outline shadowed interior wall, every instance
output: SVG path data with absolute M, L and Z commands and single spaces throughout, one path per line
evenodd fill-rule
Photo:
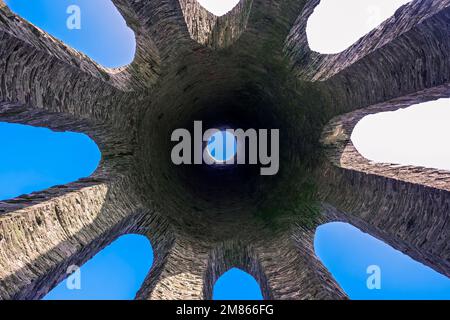
M 380 237 L 448 276 L 448 191 L 447 172 L 436 173 L 433 180 L 421 169 L 415 177 L 400 178 L 386 170 L 376 171 L 376 166 L 358 167 L 359 162 L 341 163 L 340 159 L 351 153 L 345 153 L 354 114 L 338 115 L 382 102 L 377 111 L 411 101 L 402 97 L 417 93 L 417 99 L 435 92 L 448 94 L 450 0 L 415 0 L 383 25 L 343 53 L 335 56 L 322 56 L 309 50 L 304 33 L 305 20 L 319 1 L 275 1 L 245 0 L 227 15 L 206 26 L 203 14 L 194 0 L 146 1 L 112 0 L 136 34 L 137 52 L 133 64 L 119 70 L 105 69 L 14 15 L 3 5 L 0 10 L 0 65 L 6 72 L 0 75 L 0 120 L 87 132 L 98 143 L 103 155 L 102 163 L 92 177 L 72 185 L 0 204 L 0 247 L 1 253 L 0 298 L 39 298 L 61 278 L 67 263 L 83 262 L 117 236 L 129 232 L 143 233 L 151 239 L 155 254 L 155 264 L 137 295 L 137 299 L 210 299 L 215 278 L 235 265 L 250 274 L 258 281 L 265 299 L 346 299 L 345 294 L 314 254 L 313 240 L 316 227 L 324 222 L 346 220 Z M 170 160 L 172 129 L 191 128 L 194 120 L 203 120 L 205 128 L 225 124 L 231 127 L 281 129 L 280 173 L 271 177 L 259 176 L 259 167 L 246 165 L 219 172 L 205 165 L 175 167 Z M 431 213 L 411 220 L 401 215 L 414 209 L 422 213 L 431 208 Z M 26 248 L 25 252 L 13 244 L 16 238 Z M 414 196 L 402 197 L 403 190 L 414 191 Z M 23 226 L 18 233 L 10 233 L 18 225 Z M 211 181 L 223 179 L 220 188 Z M 395 209 L 405 203 L 407 211 Z M 417 47 L 430 53 L 424 56 Z M 35 225 L 34 231 L 24 225 Z M 70 87 L 64 80 L 71 78 Z

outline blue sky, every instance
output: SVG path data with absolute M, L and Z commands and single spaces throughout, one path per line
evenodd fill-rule
M 346 224 L 335 223 L 320 227 L 316 235 L 315 246 L 317 254 L 352 299 L 450 299 L 450 280 L 375 239 Z M 94 142 L 83 134 L 69 133 L 54 133 L 47 129 L 0 123 L 0 200 L 47 188 L 53 185 L 67 183 L 89 175 L 95 170 L 100 159 L 100 153 Z M 130 63 L 134 54 L 134 36 L 109 0 L 7 0 L 13 11 L 77 49 L 84 52 L 103 65 L 113 67 Z M 81 268 L 81 290 L 68 290 L 65 280 L 49 294 L 45 299 L 132 299 L 151 267 L 153 256 L 150 242 L 143 236 L 127 235 L 120 238 L 98 254 Z M 251 276 L 233 268 L 218 280 L 214 289 L 214 299 L 261 299 L 261 293 L 255 280 Z M 67 7 L 73 4 L 81 6 L 82 30 L 70 30 L 66 29 Z M 368 290 L 366 283 L 368 277 L 367 266 L 378 265 L 381 271 L 381 289 Z M 208 0 L 208 5 L 213 4 L 213 0 Z
M 0 201 L 50 187 L 59 184 L 69 183 L 82 177 L 86 177 L 95 171 L 100 160 L 100 153 L 96 144 L 87 135 L 68 132 L 61 133 L 53 132 L 46 128 L 38 128 L 16 124 L 0 123 L 0 144 L 1 148 L 0 165 Z
M 45 297 L 45 300 L 57 300 L 61 299 L 82 300 L 90 300 L 95 299 L 106 300 L 124 300 L 132 298 L 141 286 L 153 263 L 153 251 L 150 242 L 145 236 L 139 235 L 124 235 L 96 255 L 95 258 L 89 261 L 81 267 L 80 280 L 81 288 L 68 289 L 66 281 L 62 282 Z
M 407 256 L 378 240 L 362 232 L 358 229 L 346 223 L 332 223 L 319 227 L 316 233 L 315 244 L 316 253 L 344 290 L 353 299 L 450 299 L 450 279 L 419 263 Z M 381 289 L 368 290 L 366 283 L 368 277 L 367 268 L 372 265 L 379 266 L 381 273 Z
M 116 67 L 128 64 L 132 61 L 135 53 L 135 40 L 134 33 L 127 27 L 125 22 L 110 0 L 7 0 L 5 1 L 12 10 L 47 32 L 74 48 L 83 52 L 102 65 L 108 67 Z M 69 16 L 66 12 L 69 5 L 78 5 L 81 10 L 81 29 L 67 29 L 66 23 Z

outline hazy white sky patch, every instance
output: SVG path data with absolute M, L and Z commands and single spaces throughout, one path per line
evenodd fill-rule
M 408 108 L 392 112 L 387 112 L 366 116 L 356 125 L 351 138 L 358 151 L 367 159 L 381 163 L 391 163 L 441 169 L 450 170 L 450 99 L 446 98 L 431 102 L 415 105 Z
M 384 21 L 393 15 L 398 8 L 407 3 L 411 2 L 411 0 L 321 0 L 320 4 L 316 7 L 314 12 L 308 20 L 307 29 L 307 35 L 310 48 L 314 51 L 326 54 L 333 54 L 341 52 L 349 47 L 362 37 L 378 26 Z M 219 1 L 217 0 L 208 0 L 211 1 Z
M 221 16 L 232 10 L 239 2 L 241 0 L 197 0 L 202 6 L 210 12 L 217 16 Z

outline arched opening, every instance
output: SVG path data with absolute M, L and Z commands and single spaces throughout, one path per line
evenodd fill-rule
M 0 123 L 0 143 L 2 150 L 0 160 L 0 200 L 10 199 L 21 195 L 43 190 L 56 185 L 66 184 L 91 175 L 98 166 L 101 156 L 100 152 L 96 144 L 85 134 L 69 132 L 54 132 L 48 129 L 9 123 Z
M 315 237 L 315 251 L 317 255 L 351 299 L 450 299 L 450 279 L 416 261 L 379 240 L 349 224 L 336 222 L 323 225 L 318 228 Z
M 127 65 L 133 61 L 136 49 L 136 43 L 133 31 L 127 26 L 125 21 L 111 0 L 32 0 L 4 0 L 13 12 L 75 49 L 84 53 L 103 66 L 112 68 Z
M 221 276 L 216 282 L 214 286 L 213 293 L 213 300 L 263 300 L 261 289 L 257 281 L 249 274 L 241 270 L 236 268 L 232 268 Z
M 217 16 L 222 16 L 224 15 L 233 9 L 240 1 L 241 0 L 219 0 L 221 1 L 215 0 L 197 0 L 200 4 L 200 5 L 213 14 Z
M 308 39 L 309 47 L 314 51 L 324 54 L 334 54 L 342 52 L 394 14 L 397 9 L 412 1 L 410 0 L 321 0 L 319 5 L 315 9 L 308 21 L 306 30 Z
M 140 235 L 129 234 L 120 237 L 98 253 L 90 260 L 78 269 L 74 266 L 67 271 L 71 274 L 44 297 L 44 300 L 129 300 L 134 299 L 137 292 L 141 286 L 153 263 L 153 252 L 151 244 L 147 237 Z
M 447 98 L 415 105 L 392 112 L 384 112 L 366 116 L 354 128 L 351 138 L 355 147 L 362 156 L 369 160 L 379 163 L 385 163 L 425 167 L 446 170 L 450 170 L 450 149 L 445 147 L 447 139 L 450 135 L 450 128 L 447 123 L 450 116 L 450 99 Z

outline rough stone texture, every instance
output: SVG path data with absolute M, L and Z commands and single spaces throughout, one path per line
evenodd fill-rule
M 50 190 L 0 204 L 0 210 L 3 212 L 0 227 L 2 238 L 0 245 L 2 269 L 1 273 L 0 290 L 2 297 L 6 299 L 19 299 L 40 298 L 51 288 L 59 282 L 70 264 L 83 262 L 92 256 L 92 252 L 100 249 L 121 232 L 117 228 L 129 213 L 127 208 L 122 210 L 118 205 L 106 204 L 113 197 L 107 194 L 110 190 L 107 184 L 89 180 L 63 187 L 56 187 Z M 18 209 L 23 203 L 27 203 L 27 207 Z
M 303 300 L 308 299 L 345 299 L 346 295 L 332 277 L 315 255 L 313 246 L 315 229 L 296 225 L 293 229 L 291 233 L 282 235 L 273 240 L 269 243 L 263 243 L 257 247 L 256 251 L 264 274 L 267 279 L 268 292 L 266 294 L 266 298 L 277 299 L 298 299 Z
M 266 299 L 339 299 L 347 297 L 313 253 L 313 239 L 316 226 L 329 221 L 348 221 L 445 274 L 449 275 L 449 172 L 420 168 L 405 168 L 369 163 L 354 150 L 348 138 L 356 122 L 366 114 L 388 110 L 448 95 L 450 36 L 449 1 L 417 0 L 404 7 L 391 19 L 345 52 L 333 57 L 309 52 L 304 31 L 305 22 L 319 1 L 244 0 L 224 17 L 214 17 L 192 0 L 112 0 L 136 35 L 137 47 L 135 60 L 128 66 L 113 70 L 104 68 L 13 14 L 0 0 L 0 121 L 88 133 L 102 151 L 102 164 L 90 178 L 0 203 L 0 299 L 39 299 L 63 278 L 70 263 L 80 265 L 117 237 L 130 232 L 146 235 L 152 242 L 155 256 L 154 265 L 137 295 L 137 299 L 211 299 L 215 281 L 230 268 L 239 267 L 255 277 Z M 281 128 L 281 172 L 275 177 L 262 177 L 254 166 L 231 167 L 220 171 L 206 165 L 174 167 L 170 160 L 170 134 L 174 128 L 191 127 L 194 120 L 203 120 L 205 128 L 221 125 L 244 128 Z M 309 202 L 310 193 L 325 202 L 317 207 Z M 335 116 L 373 105 L 340 117 Z
M 237 40 L 246 27 L 253 0 L 243 0 L 229 12 L 223 16 L 218 17 L 206 10 L 195 0 L 185 0 L 180 2 L 181 8 L 184 15 L 189 32 L 193 39 L 202 44 L 207 45 L 213 48 L 224 48 L 229 46 Z
M 450 0 L 443 0 L 413 1 L 397 10 L 393 16 L 342 53 L 331 55 L 323 55 L 310 50 L 307 43 L 306 31 L 306 22 L 320 0 L 310 0 L 303 13 L 298 19 L 287 40 L 285 50 L 293 62 L 294 71 L 299 77 L 313 81 L 320 81 L 329 89 L 335 110 L 335 114 L 339 114 L 402 96 L 447 83 L 450 79 L 450 28 L 448 23 L 450 14 Z
M 393 164 L 374 163 L 362 157 L 352 143 L 351 134 L 357 123 L 366 115 L 382 112 L 393 111 L 419 103 L 450 96 L 450 85 L 447 84 L 387 102 L 379 104 L 336 117 L 325 128 L 322 139 L 330 163 L 324 165 L 318 173 L 322 181 L 320 189 L 324 200 L 351 214 L 351 216 L 344 218 L 362 229 L 379 237 L 396 248 L 425 264 L 448 276 L 450 275 L 450 171 Z M 373 228 L 368 231 L 368 225 Z
M 166 235 L 165 240 L 166 246 L 160 249 L 151 272 L 138 294 L 138 299 L 162 299 L 166 300 L 171 299 L 203 299 L 204 295 L 203 288 L 204 276 L 208 259 L 208 249 L 200 244 L 188 238 L 178 237 L 167 243 L 171 237 Z

